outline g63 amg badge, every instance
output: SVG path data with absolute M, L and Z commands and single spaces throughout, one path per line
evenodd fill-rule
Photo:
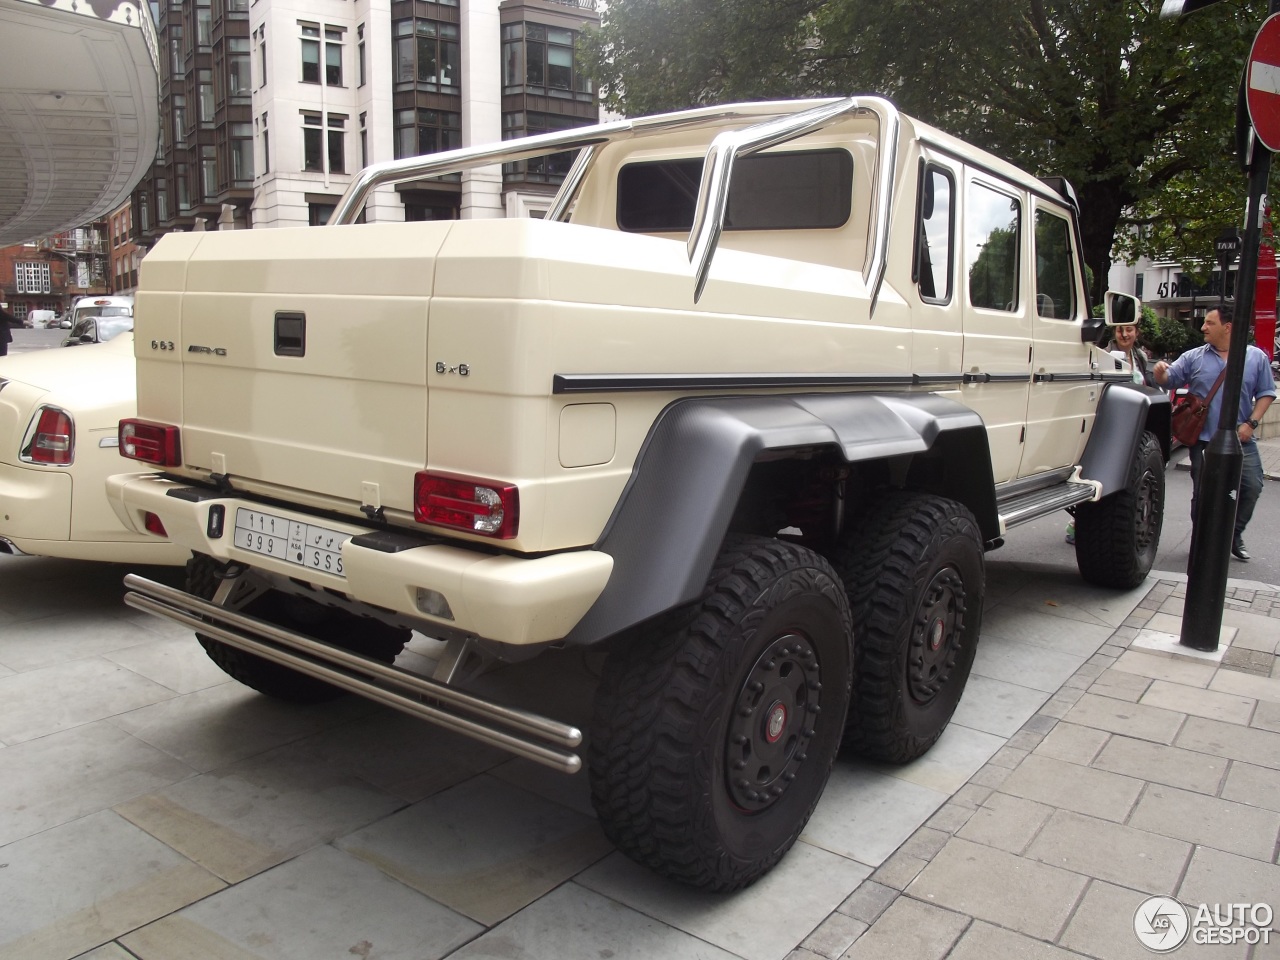
M 220 356 L 226 356 L 227 352 L 226 348 L 218 347 L 212 347 L 192 344 L 188 346 L 187 352 L 191 353 L 206 354 Z

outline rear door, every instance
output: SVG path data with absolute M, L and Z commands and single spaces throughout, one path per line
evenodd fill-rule
M 1030 295 L 1025 286 L 1023 269 L 1029 248 L 1026 223 L 1028 196 L 1022 191 L 983 172 L 966 167 L 962 208 L 961 251 L 962 284 L 964 401 L 981 415 L 988 431 L 995 482 L 1005 482 L 1019 475 L 1031 372 L 1032 316 L 1026 305 Z
M 299 492 L 389 508 L 412 509 L 413 474 L 426 464 L 427 430 L 426 344 L 435 259 L 449 224 L 414 223 L 228 232 L 206 235 L 187 266 L 181 318 L 182 438 L 185 463 L 218 474 L 263 481 Z

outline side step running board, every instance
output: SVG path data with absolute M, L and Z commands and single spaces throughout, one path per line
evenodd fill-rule
M 171 587 L 129 573 L 125 579 L 125 605 L 183 625 L 216 640 L 427 721 L 566 773 L 576 773 L 582 766 L 581 758 L 571 751 L 581 746 L 583 738 L 580 729 L 533 713 L 492 703 L 407 671 L 214 604 Z
M 1004 527 L 1009 528 L 1095 498 L 1095 488 L 1092 484 L 1066 481 L 1015 496 L 998 502 L 998 508 Z

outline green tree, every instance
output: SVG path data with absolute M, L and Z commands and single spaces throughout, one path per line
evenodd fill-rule
M 1140 341 L 1149 353 L 1156 357 L 1173 359 L 1186 350 L 1203 343 L 1203 337 L 1182 319 L 1159 316 L 1151 307 L 1144 305 L 1139 322 Z
M 1042 175 L 1066 175 L 1079 193 L 1085 259 L 1093 274 L 1095 299 L 1105 284 L 1113 251 L 1126 259 L 1144 255 L 1185 261 L 1189 269 L 1211 252 L 1218 230 L 1243 218 L 1245 185 L 1232 157 L 1238 81 L 1252 36 L 1267 10 L 1264 0 L 1226 0 L 1178 22 L 1159 19 L 1159 0 L 726 0 L 612 0 L 599 30 L 584 41 L 607 104 L 632 115 L 740 99 L 872 91 L 891 97 L 902 109 Z

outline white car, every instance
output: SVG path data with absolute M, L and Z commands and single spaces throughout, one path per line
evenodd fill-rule
M 157 537 L 125 530 L 105 497 L 104 478 L 122 470 L 118 449 L 118 421 L 136 412 L 135 367 L 132 332 L 107 343 L 74 350 L 49 349 L 0 358 L 0 552 L 143 564 L 184 564 L 189 552 Z

